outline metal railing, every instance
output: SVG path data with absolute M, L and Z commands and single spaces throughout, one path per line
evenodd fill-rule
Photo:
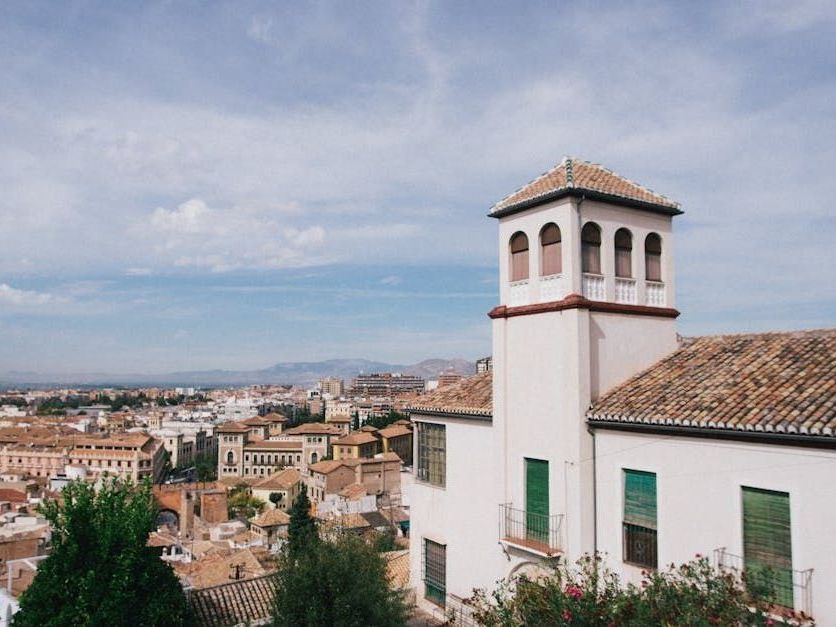
M 521 509 L 514 508 L 510 503 L 499 504 L 499 525 L 500 541 L 548 557 L 554 556 L 562 551 L 561 532 L 563 514 L 549 515 L 525 511 Z
M 785 578 L 777 569 L 773 575 L 768 571 L 755 572 L 754 576 L 762 580 L 767 576 L 769 581 L 761 581 L 773 590 L 772 602 L 779 606 L 802 612 L 804 616 L 808 617 L 812 616 L 812 579 L 813 569 L 801 570 L 791 570 L 787 569 Z M 722 547 L 714 550 L 714 561 L 717 568 L 741 577 L 748 574 L 752 578 L 751 568 L 748 572 L 742 557 L 728 552 Z M 789 601 L 793 605 L 788 605 Z

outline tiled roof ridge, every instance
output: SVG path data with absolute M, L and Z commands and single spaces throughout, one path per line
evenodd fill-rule
M 620 174 L 598 163 L 571 156 L 565 156 L 561 161 L 530 181 L 524 184 L 494 204 L 490 209 L 490 213 L 505 209 L 524 202 L 531 202 L 563 189 L 583 189 L 622 198 L 671 207 L 676 209 L 680 209 L 680 204 L 665 195 Z M 629 195 L 608 190 L 601 187 L 589 184 L 577 184 L 575 173 L 575 164 L 591 167 L 617 178 L 649 195 L 653 196 L 658 200 L 639 199 Z M 507 202 L 528 188 L 535 186 L 539 181 L 558 172 L 562 167 L 564 171 L 565 183 L 529 197 L 512 203 Z
M 564 157 L 561 161 L 540 174 L 533 179 L 522 185 L 512 192 L 508 194 L 491 207 L 491 213 L 504 205 L 508 200 L 521 192 L 528 187 L 547 177 L 556 171 L 567 162 L 565 161 L 573 159 L 570 157 Z M 532 198 L 537 198 L 546 194 L 547 192 L 534 197 Z
M 825 335 L 836 334 L 836 327 L 822 327 L 814 329 L 802 329 L 775 331 L 753 332 L 734 332 L 692 336 L 682 336 L 681 341 L 687 344 L 702 340 L 710 341 L 715 340 L 719 341 L 729 339 L 746 339 L 773 338 L 789 336 L 798 336 Z
M 715 432 L 737 432 L 833 438 L 836 434 L 836 333 L 836 328 L 706 336 L 688 339 L 675 351 L 601 395 L 589 406 L 586 416 L 590 423 L 619 423 L 676 428 L 697 428 Z
M 569 157 L 570 161 L 581 163 L 601 170 L 613 176 L 617 177 L 649 194 L 657 197 L 665 201 L 674 207 L 679 208 L 680 203 L 650 188 L 612 170 L 598 163 L 573 157 Z M 592 186 L 583 186 L 583 188 L 604 193 L 612 193 L 602 189 L 597 189 Z

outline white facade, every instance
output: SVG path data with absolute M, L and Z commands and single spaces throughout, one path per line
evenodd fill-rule
M 658 483 L 658 557 L 660 567 L 724 547 L 731 554 L 742 555 L 741 485 L 791 493 L 794 570 L 815 569 L 813 613 L 821 625 L 836 624 L 836 603 L 825 587 L 836 580 L 836 546 L 831 529 L 836 511 L 835 452 L 704 439 L 649 436 L 597 429 L 595 442 L 586 420 L 587 409 L 601 395 L 676 350 L 672 216 L 644 209 L 568 197 L 499 218 L 499 307 L 493 311 L 493 413 L 491 421 L 442 412 L 411 411 L 413 420 L 446 426 L 446 481 L 443 488 L 416 479 L 411 491 L 411 575 L 419 605 L 432 607 L 424 595 L 424 541 L 428 539 L 446 546 L 446 595 L 466 599 L 476 587 L 494 588 L 497 582 L 525 569 L 562 560 L 570 563 L 596 550 L 607 553 L 608 566 L 631 581 L 640 571 L 622 561 L 623 469 L 655 471 Z M 526 515 L 526 459 L 548 462 L 548 513 L 553 551 L 505 539 L 503 505 Z M 550 222 L 561 230 L 562 272 L 544 278 L 541 274 L 539 233 Z M 583 275 L 581 260 L 581 229 L 591 220 L 601 228 L 600 276 Z M 528 278 L 511 282 L 510 240 L 520 230 L 528 236 Z M 614 237 L 620 227 L 632 232 L 631 278 L 615 277 Z M 650 232 L 658 235 L 662 242 L 661 281 L 645 281 L 644 240 Z M 418 472 L 418 441 L 415 437 L 415 459 Z
M 789 493 L 796 608 L 804 609 L 804 572 L 813 569 L 810 591 L 812 607 L 808 609 L 821 625 L 836 625 L 836 597 L 829 592 L 830 583 L 836 582 L 836 543 L 833 532 L 833 522 L 836 518 L 836 452 L 831 450 L 762 444 L 704 438 L 666 437 L 599 429 L 596 433 L 598 509 L 598 550 L 606 554 L 608 565 L 629 580 L 637 581 L 641 569 L 622 562 L 621 529 L 623 501 L 622 476 L 624 468 L 657 473 L 658 559 L 660 566 L 690 561 L 697 553 L 713 557 L 714 550 L 723 548 L 733 556 L 743 556 L 741 491 L 744 486 Z

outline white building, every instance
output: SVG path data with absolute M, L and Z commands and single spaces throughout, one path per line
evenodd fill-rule
M 828 528 L 836 511 L 836 331 L 714 337 L 679 343 L 675 326 L 672 218 L 681 212 L 676 203 L 594 164 L 568 159 L 494 206 L 491 215 L 499 221 L 500 304 L 490 312 L 493 328 L 493 369 L 424 397 L 410 410 L 415 424 L 415 482 L 411 494 L 411 579 L 421 605 L 446 605 L 525 570 L 539 572 L 560 561 L 573 562 L 585 553 L 602 552 L 608 566 L 627 580 L 638 580 L 641 571 L 710 554 L 725 567 L 771 566 L 778 575 L 776 604 L 813 614 L 821 625 L 836 624 L 836 598 L 826 592 L 836 581 L 836 545 Z

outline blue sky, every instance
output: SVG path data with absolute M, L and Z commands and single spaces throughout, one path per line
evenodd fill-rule
M 836 209 L 836 10 L 831 2 L 765 2 L 745 3 L 371 3 L 8 2 L 0 10 L 0 370 L 147 372 L 212 368 L 260 368 L 278 361 L 360 356 L 405 363 L 433 356 L 475 358 L 489 352 L 490 326 L 485 314 L 497 301 L 495 223 L 484 216 L 491 204 L 569 154 L 596 161 L 681 202 L 687 214 L 676 221 L 680 332 L 692 334 L 833 326 L 836 321 Z

